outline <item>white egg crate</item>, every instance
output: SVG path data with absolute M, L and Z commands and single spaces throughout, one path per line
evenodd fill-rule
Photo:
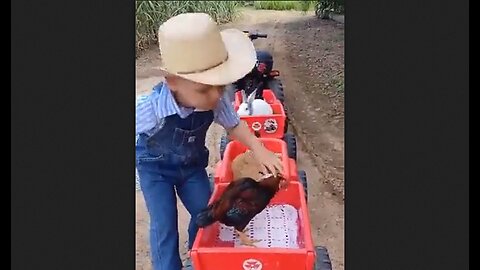
M 247 234 L 251 239 L 260 240 L 262 241 L 256 242 L 253 244 L 259 248 L 299 248 L 297 241 L 298 233 L 298 211 L 293 206 L 286 204 L 269 206 L 251 220 L 247 227 Z M 234 242 L 234 247 L 243 247 L 234 231 L 234 227 L 228 227 L 222 224 L 220 225 L 219 240 L 227 242 Z

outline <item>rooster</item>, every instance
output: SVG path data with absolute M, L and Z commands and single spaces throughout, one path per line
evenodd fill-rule
M 253 218 L 265 209 L 277 192 L 281 189 L 286 187 L 286 179 L 280 175 L 276 175 L 269 173 L 257 181 L 249 177 L 243 177 L 231 182 L 226 188 L 220 198 L 208 205 L 207 208 L 200 212 L 197 217 L 197 225 L 201 228 L 207 227 L 217 221 L 227 226 L 234 227 L 235 231 L 238 235 L 241 244 L 255 247 L 254 243 L 259 242 L 259 240 L 251 240 L 247 235 L 246 227 Z

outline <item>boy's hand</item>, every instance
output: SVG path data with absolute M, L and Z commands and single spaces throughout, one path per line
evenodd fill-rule
M 283 173 L 283 168 L 281 160 L 272 152 L 265 148 L 262 144 L 250 131 L 248 127 L 244 121 L 240 121 L 240 123 L 233 129 L 229 130 L 229 134 L 232 135 L 239 141 L 250 149 L 258 163 L 262 165 L 263 173 L 267 174 L 271 172 L 272 174 L 279 173 Z
M 255 149 L 252 149 L 252 154 L 253 152 L 254 156 L 258 163 L 262 165 L 263 173 L 265 174 L 272 173 L 274 174 L 283 172 L 283 168 L 281 160 L 278 156 L 264 147 L 262 146 Z

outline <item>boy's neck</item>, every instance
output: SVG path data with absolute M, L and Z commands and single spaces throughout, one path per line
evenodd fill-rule
M 194 109 L 195 109 L 194 107 L 186 105 L 184 101 L 182 100 L 181 96 L 176 93 L 177 92 L 171 91 L 173 97 L 177 103 L 179 105 L 185 108 Z

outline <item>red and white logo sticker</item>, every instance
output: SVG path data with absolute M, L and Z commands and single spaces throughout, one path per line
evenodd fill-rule
M 263 125 L 259 122 L 253 122 L 252 124 L 252 128 L 254 131 L 258 131 L 261 130 L 262 126 Z
M 243 262 L 243 269 L 246 270 L 261 270 L 263 267 L 262 263 L 259 261 L 255 259 L 248 259 Z

